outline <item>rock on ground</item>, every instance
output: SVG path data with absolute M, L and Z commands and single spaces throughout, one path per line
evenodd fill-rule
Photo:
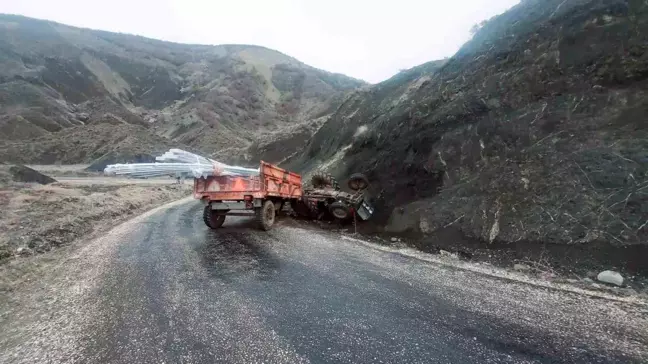
M 528 265 L 524 264 L 515 264 L 514 266 L 514 270 L 519 271 L 529 271 L 531 269 Z
M 56 182 L 56 180 L 35 170 L 30 168 L 23 165 L 16 165 L 9 168 L 9 172 L 12 176 L 13 181 L 18 182 L 33 183 L 37 183 L 45 185 Z
M 619 286 L 623 286 L 624 279 L 622 275 L 617 272 L 608 270 L 607 270 L 598 274 L 597 279 L 599 281 Z

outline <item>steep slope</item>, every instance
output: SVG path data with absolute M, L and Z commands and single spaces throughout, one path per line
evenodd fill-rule
M 426 69 L 420 74 L 403 74 L 381 84 L 353 93 L 314 136 L 305 152 L 289 161 L 289 166 L 306 172 L 321 163 L 339 176 L 358 171 L 368 173 L 385 215 L 378 218 L 387 230 L 445 236 L 449 241 L 467 240 L 481 241 L 483 247 L 510 247 L 538 244 L 536 252 L 546 249 L 562 264 L 592 262 L 648 272 L 646 260 L 648 236 L 648 74 L 648 3 L 641 1 L 587 0 L 525 0 L 503 15 L 491 19 L 458 53 L 439 68 Z
M 112 163 L 125 162 L 153 162 L 156 156 L 171 148 L 182 148 L 190 150 L 192 148 L 150 133 L 146 128 L 136 125 L 123 125 L 118 128 L 110 124 L 95 124 L 97 125 L 77 126 L 36 138 L 27 143 L 19 142 L 0 144 L 0 156 L 5 160 L 23 164 L 36 162 L 42 164 L 74 164 L 80 162 L 93 162 L 104 161 Z
M 259 134 L 274 134 L 281 137 L 280 131 L 324 115 L 337 105 L 341 93 L 363 85 L 361 81 L 315 69 L 277 51 L 255 46 L 237 45 L 210 46 L 177 44 L 128 35 L 76 28 L 56 23 L 9 15 L 0 15 L 0 140 L 29 140 L 69 127 L 109 122 L 117 128 L 125 124 L 141 125 L 164 137 L 211 152 L 235 146 L 242 151 L 255 142 Z

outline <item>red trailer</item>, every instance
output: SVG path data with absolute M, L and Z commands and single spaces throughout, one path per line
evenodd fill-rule
M 194 197 L 204 202 L 205 206 L 203 216 L 205 224 L 212 229 L 216 229 L 222 226 L 227 215 L 236 216 L 255 216 L 261 229 L 268 230 L 272 228 L 277 214 L 283 207 L 286 202 L 296 202 L 302 199 L 302 179 L 300 175 L 283 169 L 271 164 L 262 161 L 260 165 L 260 172 L 258 176 L 245 177 L 237 176 L 212 176 L 204 178 L 198 178 L 194 180 Z

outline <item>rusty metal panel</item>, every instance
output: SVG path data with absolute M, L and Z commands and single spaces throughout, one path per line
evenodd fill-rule
M 222 191 L 220 192 L 211 192 L 195 193 L 194 196 L 197 199 L 202 199 L 204 198 L 210 201 L 240 201 L 244 199 L 244 196 L 249 195 L 253 196 L 253 198 L 257 198 L 261 199 L 265 197 L 264 193 L 259 191 L 255 192 L 248 191 L 246 192 L 226 192 Z
M 261 175 L 263 179 L 264 187 L 267 195 L 280 197 L 295 198 L 301 197 L 302 193 L 301 186 L 301 175 L 288 171 L 266 162 L 261 162 Z
M 301 175 L 287 171 L 269 163 L 261 162 L 260 175 L 247 177 L 243 176 L 211 176 L 194 180 L 194 197 L 198 199 L 221 200 L 243 200 L 245 195 L 251 195 L 255 198 L 265 198 L 269 196 L 287 198 L 298 198 L 302 196 L 301 181 Z

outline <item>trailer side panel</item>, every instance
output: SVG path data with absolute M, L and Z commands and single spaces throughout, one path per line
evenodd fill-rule
M 260 167 L 260 175 L 249 177 L 227 176 L 212 176 L 205 178 L 199 178 L 194 180 L 194 198 L 208 201 L 242 201 L 246 199 L 246 196 L 250 196 L 254 199 L 264 199 L 268 198 L 281 199 L 292 199 L 301 198 L 302 194 L 301 175 L 283 169 L 269 163 L 262 161 Z
M 301 198 L 302 194 L 302 180 L 300 175 L 283 169 L 266 162 L 261 162 L 261 176 L 263 179 L 264 184 L 263 188 L 267 196 L 278 197 L 290 199 L 297 198 Z

